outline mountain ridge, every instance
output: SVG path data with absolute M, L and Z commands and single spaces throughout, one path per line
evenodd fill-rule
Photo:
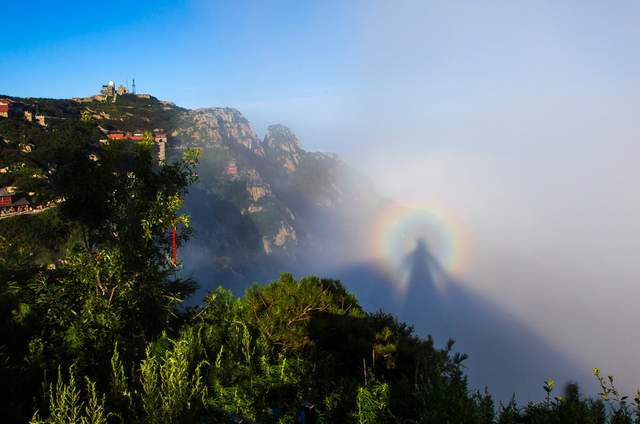
M 176 160 L 185 149 L 200 149 L 199 181 L 187 196 L 184 208 L 191 216 L 198 249 L 208 252 L 206 260 L 194 260 L 189 251 L 182 252 L 186 269 L 198 275 L 226 281 L 231 280 L 242 286 L 263 275 L 276 276 L 276 269 L 285 262 L 292 263 L 313 251 L 322 251 L 329 226 L 321 223 L 336 223 L 349 214 L 355 200 L 366 196 L 371 204 L 379 202 L 371 184 L 362 176 L 358 175 L 334 154 L 306 151 L 293 131 L 282 124 L 269 125 L 263 138 L 259 137 L 249 121 L 238 109 L 227 107 L 184 108 L 149 95 L 122 94 L 115 101 L 99 96 L 70 99 L 56 99 L 4 97 L 44 117 L 42 131 L 53 131 L 57 122 L 87 115 L 105 137 L 112 131 L 132 131 L 163 129 L 167 135 L 167 161 Z

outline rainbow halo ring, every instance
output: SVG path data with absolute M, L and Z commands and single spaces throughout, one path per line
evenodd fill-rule
M 410 259 L 420 241 L 425 243 L 429 252 L 446 273 L 453 276 L 461 276 L 468 265 L 470 257 L 470 235 L 463 223 L 455 214 L 441 205 L 433 203 L 423 203 L 416 205 L 392 205 L 382 211 L 375 221 L 371 244 L 373 250 L 371 254 L 385 265 L 389 273 L 395 277 L 398 290 L 404 291 L 410 271 Z

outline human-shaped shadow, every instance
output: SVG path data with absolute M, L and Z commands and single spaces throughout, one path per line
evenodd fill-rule
M 432 335 L 438 345 L 444 346 L 449 339 L 455 340 L 454 350 L 470 355 L 466 363 L 470 386 L 481 390 L 485 387 L 500 401 L 506 402 L 515 394 L 518 401 L 539 400 L 545 395 L 541 387 L 544 380 L 551 377 L 559 384 L 571 381 L 579 381 L 587 390 L 592 389 L 591 380 L 586 373 L 590 368 L 563 354 L 521 320 L 475 290 L 451 277 L 431 253 L 425 240 L 418 240 L 415 248 L 406 258 L 408 272 L 405 295 L 398 300 L 390 284 L 383 275 L 376 275 L 371 264 L 361 264 L 342 274 L 346 285 L 360 297 L 362 292 L 373 289 L 379 302 L 373 309 L 383 308 L 394 311 L 400 319 L 414 326 L 416 333 L 421 336 Z M 364 283 L 365 278 L 373 284 Z

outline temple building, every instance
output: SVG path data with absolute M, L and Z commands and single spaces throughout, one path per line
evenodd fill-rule
M 13 191 L 8 187 L 0 187 L 0 216 L 13 214 L 30 211 L 32 208 L 30 202 L 23 196 L 20 193 Z
M 11 112 L 11 106 L 12 101 L 8 99 L 0 99 L 0 117 L 8 118 Z
M 166 132 L 162 129 L 154 129 L 152 133 L 154 144 L 154 156 L 158 163 L 163 163 L 166 159 L 166 145 L 168 138 Z M 118 140 L 141 141 L 144 139 L 144 131 L 140 130 L 131 131 L 113 130 L 107 132 L 107 140 Z
M 32 113 L 29 107 L 23 103 L 19 102 L 6 98 L 4 99 L 0 99 L 0 117 L 8 118 L 12 116 L 24 116 L 25 119 L 29 120 L 29 116 L 32 116 Z
M 153 132 L 155 144 L 155 151 L 156 160 L 160 163 L 164 163 L 166 159 L 166 144 L 168 139 L 166 133 L 161 129 L 155 129 Z
M 230 175 L 234 176 L 237 175 L 238 172 L 237 165 L 235 161 L 231 161 L 228 163 L 227 170 L 227 174 Z

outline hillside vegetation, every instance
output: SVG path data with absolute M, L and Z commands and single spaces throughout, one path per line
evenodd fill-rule
M 192 227 L 197 231 L 192 248 L 207 259 L 189 272 L 237 287 L 236 293 L 240 294 L 250 281 L 276 275 L 283 263 L 291 263 L 315 253 L 330 250 L 323 242 L 331 231 L 340 234 L 341 228 L 327 228 L 324 222 L 342 222 L 357 209 L 373 210 L 381 204 L 368 181 L 349 168 L 334 155 L 305 151 L 295 133 L 280 124 L 267 128 L 264 138 L 260 139 L 248 121 L 239 111 L 229 108 L 186 109 L 161 100 L 126 94 L 118 97 L 116 102 L 100 101 L 93 97 L 80 101 L 49 99 L 13 99 L 24 103 L 46 116 L 48 126 L 46 130 L 18 119 L 3 122 L 3 131 L 9 141 L 35 137 L 39 134 L 50 134 L 65 122 L 80 120 L 83 113 L 93 121 L 92 142 L 108 137 L 105 132 L 111 130 L 129 131 L 163 129 L 168 136 L 167 155 L 169 161 L 179 158 L 185 149 L 196 149 L 200 151 L 199 179 L 185 199 L 184 212 L 192 216 Z M 361 224 L 362 218 L 357 216 L 344 226 L 352 229 Z M 34 153 L 43 154 L 42 147 L 34 146 Z M 10 126 L 19 126 L 12 133 Z
M 40 214 L 0 219 L 0 408 L 5 422 L 60 423 L 156 423 L 227 422 L 292 423 L 640 423 L 640 393 L 633 401 L 616 392 L 611 379 L 601 377 L 602 399 L 585 399 L 574 384 L 556 393 L 552 380 L 545 383 L 546 401 L 524 405 L 496 405 L 487 393 L 475 393 L 467 387 L 463 354 L 455 353 L 453 341 L 444 349 L 435 348 L 433 340 L 417 338 L 410 327 L 384 312 L 367 313 L 339 281 L 309 277 L 297 280 L 287 273 L 267 285 L 250 287 L 241 297 L 221 288 L 210 292 L 198 306 L 187 308 L 182 304 L 195 290 L 196 282 L 178 278 L 171 256 L 171 228 L 179 228 L 177 244 L 184 247 L 191 233 L 191 219 L 181 212 L 189 187 L 197 183 L 198 152 L 183 146 L 164 167 L 155 163 L 148 145 L 132 143 L 96 144 L 101 136 L 96 119 L 80 119 L 80 109 L 45 128 L 17 119 L 0 120 L 0 168 L 7 168 L 1 182 L 31 193 L 34 202 L 57 201 L 57 206 Z M 216 196 L 234 196 L 234 179 L 226 179 Z M 216 149 L 203 153 L 214 162 Z M 245 147 L 256 156 L 260 146 Z M 34 146 L 27 151 L 18 147 L 26 142 Z M 271 137 L 287 135 L 278 128 Z M 270 169 L 265 164 L 261 174 L 268 175 Z

